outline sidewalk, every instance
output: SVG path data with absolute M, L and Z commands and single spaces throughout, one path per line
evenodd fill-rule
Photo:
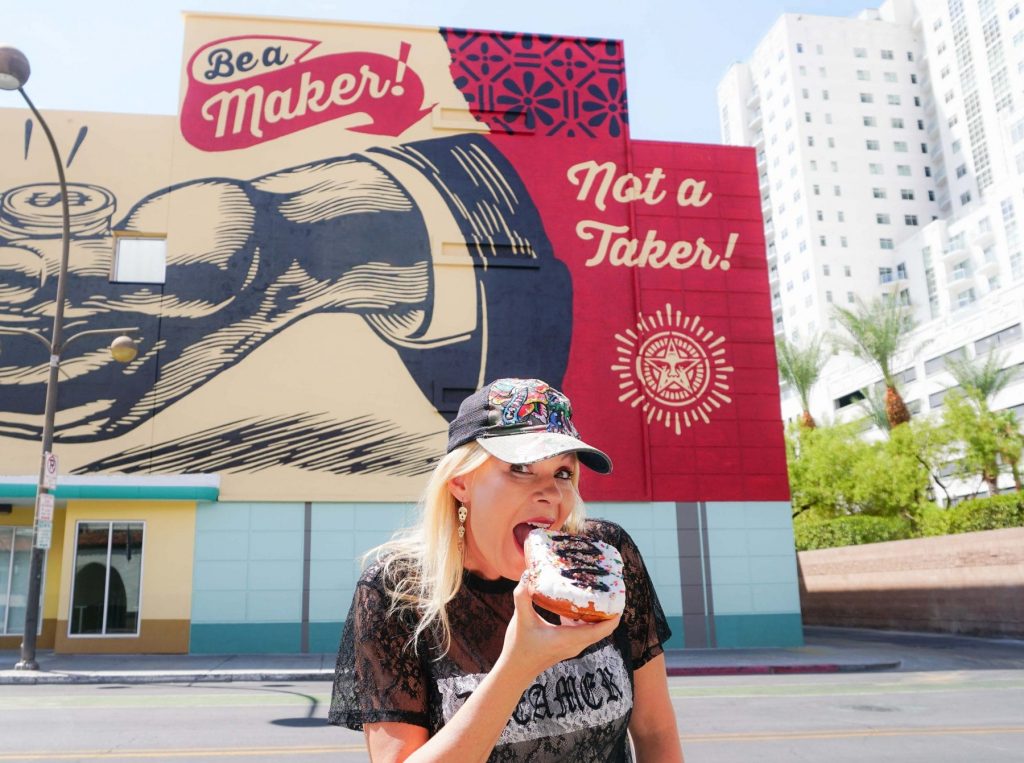
M 959 669 L 966 667 L 1024 669 L 1024 642 L 1018 641 L 848 629 L 807 627 L 804 646 L 796 648 L 672 650 L 665 652 L 669 676 L 699 676 L 852 672 L 904 669 L 925 670 Z M 298 681 L 328 681 L 332 680 L 335 654 L 207 655 L 68 655 L 42 651 L 37 654 L 40 671 L 16 671 L 11 669 L 20 656 L 16 650 L 0 650 L 0 685 L 74 683 L 101 684 Z

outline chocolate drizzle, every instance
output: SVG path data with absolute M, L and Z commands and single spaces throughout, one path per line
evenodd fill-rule
M 561 575 L 571 580 L 577 586 L 605 592 L 609 591 L 608 586 L 600 579 L 608 573 L 599 563 L 604 553 L 591 541 L 581 536 L 557 535 L 551 537 L 554 544 L 553 549 L 556 555 L 567 564 L 560 571 Z

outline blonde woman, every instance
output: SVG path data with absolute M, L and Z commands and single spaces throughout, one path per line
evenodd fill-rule
M 586 520 L 578 490 L 580 465 L 602 474 L 612 471 L 609 457 L 582 441 L 573 425 L 569 399 L 537 379 L 497 379 L 465 400 L 449 429 L 448 453 L 434 469 L 421 503 L 418 524 L 377 549 L 359 582 L 342 636 L 329 722 L 364 731 L 372 761 L 532 761 L 538 763 L 632 761 L 631 737 L 638 761 L 664 763 L 683 760 L 674 713 L 669 699 L 662 643 L 671 635 L 638 549 L 622 528 L 606 521 Z M 624 559 L 627 600 L 624 615 L 602 623 L 570 626 L 537 611 L 520 579 L 525 569 L 523 539 L 535 525 L 583 534 L 615 545 Z

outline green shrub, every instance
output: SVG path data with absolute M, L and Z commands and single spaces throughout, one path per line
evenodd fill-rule
M 1024 526 L 1024 495 L 1016 493 L 980 498 L 968 499 L 947 510 L 947 533 L 952 534 Z
M 945 535 L 949 533 L 949 522 L 952 514 L 951 510 L 944 510 L 933 504 L 928 504 L 918 513 L 918 524 L 916 536 L 928 537 Z
M 904 517 L 881 517 L 865 515 L 850 515 L 827 520 L 812 519 L 799 516 L 794 521 L 795 544 L 798 551 L 862 544 L 919 537 L 926 537 L 1024 526 L 1024 494 L 1013 493 L 989 497 L 969 499 L 948 509 L 943 509 L 931 504 L 922 507 L 916 514 L 916 528 Z
M 803 520 L 798 518 L 794 523 L 794 533 L 796 548 L 800 551 L 903 539 L 910 537 L 912 532 L 910 523 L 902 517 L 883 517 L 864 515 L 850 515 L 828 520 Z

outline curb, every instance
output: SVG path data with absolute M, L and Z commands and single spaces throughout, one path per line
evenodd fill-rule
M 899 660 L 888 662 L 856 663 L 830 663 L 801 665 L 796 664 L 730 666 L 680 666 L 667 668 L 667 675 L 671 677 L 688 676 L 760 675 L 816 674 L 866 672 L 877 672 L 898 669 L 903 663 Z
M 262 682 L 333 681 L 334 669 L 305 670 L 283 670 L 265 671 L 243 670 L 192 671 L 107 671 L 85 672 L 0 671 L 0 685 L 109 684 L 136 684 Z M 893 670 L 901 666 L 900 660 L 889 662 L 857 663 L 842 663 L 715 666 L 669 666 L 666 672 L 669 677 L 691 676 L 766 675 L 845 673 Z
M 35 671 L 7 671 L 0 674 L 0 685 L 106 684 L 140 684 L 220 682 L 333 681 L 334 669 L 307 670 L 278 670 L 272 671 L 230 670 L 193 672 L 189 671 L 59 672 Z

